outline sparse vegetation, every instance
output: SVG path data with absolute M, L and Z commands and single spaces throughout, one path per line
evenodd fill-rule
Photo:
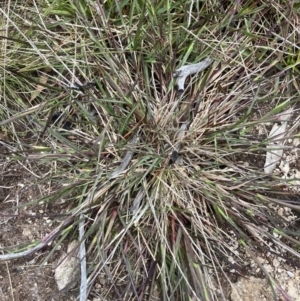
M 299 13 L 297 4 L 292 1 L 148 1 L 82 1 L 54 0 L 19 1 L 4 2 L 1 9 L 1 126 L 2 174 L 10 164 L 28 172 L 28 185 L 36 184 L 40 191 L 39 197 L 27 202 L 13 203 L 11 212 L 43 209 L 44 214 L 52 214 L 52 231 L 42 242 L 53 242 L 51 250 L 77 236 L 79 223 L 85 223 L 85 233 L 81 240 L 87 251 L 87 287 L 90 294 L 97 275 L 105 273 L 110 285 L 102 291 L 102 299 L 113 300 L 227 300 L 223 285 L 230 282 L 234 273 L 243 275 L 245 260 L 231 248 L 238 241 L 245 254 L 255 259 L 256 251 L 269 252 L 269 241 L 299 261 L 299 231 L 293 222 L 288 222 L 273 209 L 277 205 L 291 208 L 296 215 L 300 207 L 293 180 L 283 180 L 280 172 L 267 176 L 263 170 L 267 141 L 266 129 L 276 121 L 276 115 L 290 107 L 294 107 L 293 126 L 288 134 L 291 141 L 299 136 L 297 132 L 299 92 Z M 186 80 L 187 87 L 181 95 L 175 91 L 172 75 L 177 68 L 189 63 L 197 63 L 208 56 L 215 61 L 206 71 Z M 287 299 L 274 279 L 267 274 L 274 289 L 274 298 L 278 294 Z M 24 251 L 23 245 L 2 250 L 7 253 Z M 128 160 L 123 169 L 114 174 L 126 156 Z M 28 249 L 40 242 L 28 244 Z M 51 259 L 52 251 L 44 261 Z

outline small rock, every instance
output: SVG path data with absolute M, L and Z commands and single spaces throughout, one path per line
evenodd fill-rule
M 59 264 L 56 269 L 55 272 L 55 278 L 59 291 L 63 290 L 64 289 L 73 282 L 75 284 L 79 276 L 79 270 L 80 260 L 78 255 L 78 251 L 73 252 L 79 242 L 75 241 L 72 241 L 68 246 L 68 255 L 64 252 L 58 262 Z
M 288 275 L 290 278 L 294 278 L 294 273 L 289 271 L 286 271 Z
M 273 261 L 273 265 L 274 267 L 278 267 L 280 265 L 280 261 L 279 260 L 275 258 Z

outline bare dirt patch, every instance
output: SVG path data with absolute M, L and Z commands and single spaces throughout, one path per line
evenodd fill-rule
M 28 206 L 23 207 L 23 205 L 42 196 L 47 185 L 43 186 L 36 184 L 36 179 L 34 175 L 17 163 L 6 162 L 5 157 L 2 161 L 2 168 L 0 178 L 0 248 L 6 252 L 15 250 L 16 246 L 20 251 L 20 244 L 25 246 L 46 236 L 55 227 L 55 221 L 47 216 L 57 214 L 58 208 L 52 208 L 46 205 Z M 35 254 L 18 260 L 7 262 L 0 262 L 0 300 L 4 301 L 19 300 L 37 301 L 44 300 L 62 300 L 66 301 L 75 300 L 75 295 L 71 292 L 63 293 L 59 293 L 53 276 L 56 265 L 64 245 L 62 245 L 60 250 L 56 250 L 50 258 L 48 262 L 43 262 L 52 249 L 52 246 L 41 250 Z M 34 168 L 34 174 L 41 177 L 44 175 L 39 168 Z

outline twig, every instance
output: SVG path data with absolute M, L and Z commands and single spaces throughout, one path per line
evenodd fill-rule
M 185 65 L 176 70 L 173 74 L 173 77 L 176 78 L 176 85 L 178 89 L 178 91 L 182 92 L 184 89 L 184 84 L 187 77 L 187 76 L 195 74 L 200 72 L 206 69 L 213 61 L 213 60 L 209 57 L 198 63 L 189 65 Z
M 83 239 L 85 230 L 84 227 L 84 222 L 85 220 L 82 213 L 80 217 L 79 230 L 79 235 L 80 247 L 79 251 L 80 255 L 81 275 L 80 295 L 80 301 L 86 301 L 87 299 L 87 281 L 86 262 L 86 255 L 85 240 Z
M 132 215 L 135 215 L 139 208 L 141 202 L 145 194 L 144 189 L 142 188 L 138 191 L 137 195 L 134 200 L 133 203 L 131 210 L 132 211 L 130 211 Z
M 48 245 L 51 241 L 55 239 L 66 226 L 70 223 L 71 219 L 71 217 L 67 219 L 66 219 L 59 227 L 55 229 L 42 240 L 39 244 L 32 248 L 28 250 L 17 253 L 0 255 L 0 262 L 5 261 L 22 258 L 26 256 L 31 255 Z
M 277 121 L 281 122 L 281 126 L 276 123 L 273 126 L 268 136 L 269 143 L 266 148 L 267 150 L 265 163 L 264 167 L 264 171 L 266 174 L 270 174 L 275 170 L 276 166 L 280 161 L 282 157 L 284 148 L 285 141 L 285 137 L 287 133 L 287 124 L 291 117 L 294 109 L 291 108 L 277 115 L 276 118 Z
M 6 264 L 6 265 L 8 276 L 9 281 L 11 290 L 12 300 L 13 301 L 15 301 L 14 294 L 13 286 L 12 283 L 10 271 L 8 265 L 7 261 Z
M 51 241 L 55 238 L 57 233 L 56 232 L 53 236 L 49 236 L 49 238 L 45 240 L 44 240 L 34 247 L 28 250 L 21 252 L 17 253 L 0 255 L 0 262 L 9 260 L 18 259 L 32 254 L 38 251 L 43 248 Z
M 126 169 L 132 159 L 133 155 L 134 155 L 134 151 L 130 149 L 131 150 L 128 150 L 119 167 L 111 174 L 110 179 L 114 179 L 115 178 Z M 137 135 L 133 137 L 129 143 L 129 144 L 134 145 L 138 142 L 139 139 Z

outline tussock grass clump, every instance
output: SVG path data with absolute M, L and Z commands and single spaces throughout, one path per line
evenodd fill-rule
M 188 3 L 155 1 L 95 1 L 35 1 L 35 5 L 18 1 L 6 4 L 2 9 L 1 107 L 0 112 L 2 129 L 10 140 L 9 159 L 32 168 L 37 165 L 49 170 L 44 178 L 36 179 L 37 183 L 51 182 L 52 191 L 47 196 L 32 203 L 56 204 L 58 199 L 66 199 L 68 217 L 60 225 L 50 238 L 67 238 L 75 233 L 80 223 L 84 223 L 85 231 L 80 238 L 87 251 L 87 286 L 91 291 L 98 274 L 106 273 L 110 287 L 102 292 L 102 297 L 114 299 L 151 300 L 225 300 L 224 283 L 230 283 L 232 267 L 240 272 L 246 261 L 231 247 L 238 241 L 242 250 L 255 258 L 256 252 L 266 252 L 269 240 L 298 257 L 295 247 L 299 233 L 272 209 L 272 204 L 299 210 L 299 206 L 288 199 L 293 193 L 279 175 L 264 175 L 263 168 L 268 126 L 276 121 L 276 115 L 297 103 L 299 96 L 297 80 L 299 55 L 298 15 L 296 9 L 283 2 L 254 1 L 192 1 Z M 174 88 L 173 71 L 187 63 L 197 63 L 207 57 L 214 59 L 212 65 L 202 73 L 187 80 L 185 91 L 179 95 Z M 273 235 L 274 230 L 284 236 L 286 240 L 280 240 Z M 278 293 L 278 284 L 274 283 L 274 292 Z M 293 139 L 296 127 L 288 136 Z

